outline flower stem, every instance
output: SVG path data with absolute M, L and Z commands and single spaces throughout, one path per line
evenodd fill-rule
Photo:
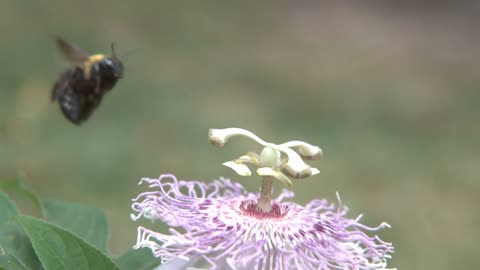
M 260 197 L 258 203 L 258 208 L 264 212 L 266 213 L 270 212 L 271 208 L 272 208 L 271 197 L 273 187 L 273 183 L 275 178 L 271 176 L 263 176 L 262 179 L 262 184 L 260 193 Z

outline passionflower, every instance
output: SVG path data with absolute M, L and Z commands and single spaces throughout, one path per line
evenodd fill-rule
M 323 199 L 316 199 L 304 206 L 285 200 L 294 198 L 294 192 L 283 189 L 277 197 L 272 198 L 273 181 L 278 180 L 287 186 L 293 184 L 290 178 L 297 179 L 317 174 L 319 170 L 306 165 L 305 160 L 321 158 L 322 152 L 320 148 L 303 142 L 296 141 L 279 144 L 265 142 L 252 133 L 242 129 L 210 130 L 209 139 L 214 145 L 222 147 L 230 137 L 237 135 L 249 137 L 264 147 L 259 154 L 250 151 L 239 158 L 224 164 L 242 175 L 249 175 L 250 170 L 248 166 L 256 166 L 262 181 L 260 193 L 247 192 L 241 184 L 222 178 L 209 183 L 177 180 L 175 176 L 170 174 L 162 175 L 157 179 L 143 178 L 139 184 L 147 184 L 151 190 L 142 193 L 133 200 L 131 219 L 136 220 L 142 217 L 152 221 L 161 221 L 170 227 L 167 233 L 157 232 L 139 225 L 135 248 L 150 248 L 154 256 L 161 258 L 162 265 L 159 269 L 308 269 L 374 270 L 386 269 L 388 260 L 393 252 L 393 246 L 376 236 L 370 236 L 365 232 L 373 232 L 389 226 L 386 222 L 373 228 L 360 223 L 361 215 L 353 219 L 347 217 L 348 208 L 343 205 L 338 195 L 338 206 Z

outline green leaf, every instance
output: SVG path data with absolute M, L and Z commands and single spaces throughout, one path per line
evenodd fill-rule
M 41 269 L 41 265 L 31 245 L 30 241 L 23 231 L 13 219 L 19 214 L 14 204 L 8 198 L 5 194 L 0 192 L 0 268 L 12 270 L 21 269 Z
M 142 248 L 137 250 L 130 250 L 121 256 L 115 259 L 116 264 L 118 265 L 120 269 L 125 270 L 135 269 L 138 270 L 149 270 L 154 268 L 160 264 L 160 259 L 153 256 L 151 250 L 147 248 Z
M 53 200 L 43 200 L 44 210 L 45 216 L 48 221 L 59 226 L 71 231 L 90 244 L 101 250 L 102 252 L 107 253 L 108 231 L 108 227 L 106 218 L 103 212 L 96 208 L 87 205 Z
M 42 264 L 46 270 L 52 270 L 91 269 L 100 269 L 104 270 L 115 269 L 120 269 L 108 257 L 99 250 L 94 247 L 70 232 L 41 220 L 30 216 L 18 215 L 17 220 L 23 228 L 33 244 L 33 247 Z
M 41 212 L 40 215 L 42 214 L 43 210 L 42 205 L 38 197 L 33 192 L 28 189 L 25 183 L 25 177 L 21 175 L 19 175 L 19 176 L 13 179 L 8 180 L 1 183 L 1 189 L 2 189 L 11 195 L 13 195 L 11 193 L 18 195 L 28 200 L 33 206 L 36 210 Z M 18 199 L 20 198 L 16 198 L 14 199 Z M 18 205 L 18 200 L 17 203 Z

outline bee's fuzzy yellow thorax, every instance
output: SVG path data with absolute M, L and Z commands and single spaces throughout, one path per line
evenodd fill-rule
M 94 63 L 97 62 L 102 61 L 106 56 L 103 54 L 94 54 L 96 55 L 92 55 L 88 57 L 88 59 L 89 61 Z
M 100 62 L 105 59 L 106 56 L 102 54 L 96 54 L 88 57 L 88 60 L 83 63 L 83 67 L 85 76 L 85 78 L 90 79 L 92 70 L 92 66 L 96 63 Z

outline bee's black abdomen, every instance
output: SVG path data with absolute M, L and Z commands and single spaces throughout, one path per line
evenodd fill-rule
M 73 123 L 77 125 L 88 119 L 101 102 L 104 93 L 99 90 L 96 80 L 99 76 L 97 74 L 93 74 L 92 78 L 88 80 L 84 78 L 84 73 L 82 69 L 75 67 L 64 72 L 54 86 L 52 93 L 52 101 L 57 101 L 64 116 Z
M 88 119 L 101 102 L 104 94 L 97 94 L 93 93 L 83 94 L 75 92 L 72 88 L 69 88 L 65 94 L 61 95 L 58 99 L 62 113 L 68 119 L 73 123 L 80 124 L 84 121 Z

